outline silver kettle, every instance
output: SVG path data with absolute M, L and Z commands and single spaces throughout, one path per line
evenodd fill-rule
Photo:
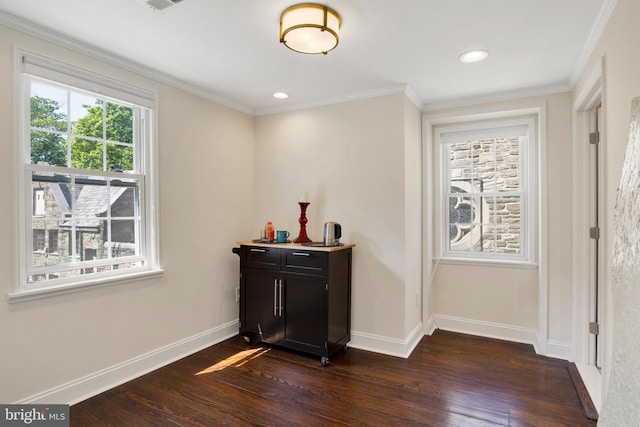
M 335 246 L 339 245 L 339 240 L 341 236 L 341 227 L 339 223 L 333 222 L 327 222 L 324 224 L 323 239 L 323 244 L 326 246 Z

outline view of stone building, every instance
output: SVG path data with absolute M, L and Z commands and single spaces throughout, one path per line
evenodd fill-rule
M 520 141 L 518 137 L 470 141 L 450 144 L 450 174 L 451 196 L 449 202 L 450 238 L 450 250 L 457 251 L 510 253 L 520 253 L 521 249 L 520 233 L 521 229 L 520 160 Z
M 33 198 L 33 259 L 33 267 L 55 266 L 67 263 L 97 260 L 135 255 L 136 249 L 135 210 L 136 187 L 128 186 L 106 185 L 106 181 L 76 182 L 75 187 L 69 182 L 60 182 L 59 178 L 53 179 L 46 176 L 35 176 L 32 184 Z M 34 281 L 86 274 L 112 268 L 111 266 L 99 267 L 94 266 L 32 275 L 29 280 Z M 72 205 L 75 209 L 75 217 L 72 216 Z M 106 217 L 110 210 L 110 218 Z

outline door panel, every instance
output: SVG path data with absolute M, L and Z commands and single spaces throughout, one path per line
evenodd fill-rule
M 600 122 L 600 104 L 590 112 L 590 131 L 597 135 L 590 145 L 589 158 L 589 198 L 590 226 L 598 230 L 590 239 L 589 285 L 590 291 L 590 311 L 589 316 L 590 322 L 598 325 L 596 329 L 602 330 L 602 319 L 600 306 L 601 302 L 600 295 L 600 280 L 602 260 L 601 255 L 602 230 L 600 226 L 601 200 L 600 193 L 602 178 L 600 172 L 600 153 L 603 145 Z M 601 349 L 599 333 L 590 335 L 590 353 L 589 358 L 591 363 L 598 367 L 600 366 L 601 356 Z
M 244 291 L 242 296 L 244 307 L 243 311 L 244 317 L 242 320 L 242 330 L 249 331 L 257 334 L 264 342 L 276 343 L 282 339 L 282 317 L 278 311 L 279 280 L 276 272 L 259 269 L 246 269 L 243 278 L 245 282 Z
M 285 331 L 284 339 L 289 347 L 304 351 L 317 352 L 324 348 L 327 337 L 327 298 L 326 283 L 324 279 L 307 276 L 286 275 L 284 291 Z

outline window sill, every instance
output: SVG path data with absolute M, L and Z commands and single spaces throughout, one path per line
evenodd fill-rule
M 538 264 L 536 263 L 525 261 L 516 261 L 492 259 L 480 260 L 482 259 L 453 258 L 451 257 L 444 258 L 433 258 L 433 264 L 441 264 L 464 265 L 474 266 L 495 267 L 505 268 L 526 269 L 534 270 L 538 269 Z
M 104 286 L 121 284 L 139 280 L 144 280 L 162 276 L 165 270 L 157 269 L 156 270 L 133 273 L 116 277 L 111 277 L 78 283 L 61 285 L 60 286 L 30 290 L 23 290 L 7 294 L 7 299 L 9 303 L 13 303 L 51 297 L 95 288 Z

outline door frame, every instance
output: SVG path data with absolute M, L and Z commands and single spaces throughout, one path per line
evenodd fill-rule
M 589 332 L 588 327 L 593 315 L 594 308 L 592 298 L 594 291 L 589 271 L 585 268 L 591 260 L 589 230 L 591 226 L 590 189 L 590 176 L 589 135 L 591 130 L 593 110 L 600 105 L 600 114 L 605 117 L 605 107 L 603 87 L 603 59 L 583 88 L 574 98 L 573 111 L 573 231 L 573 362 L 595 367 L 595 339 Z M 599 319 L 605 319 L 606 304 L 603 295 L 605 264 L 604 250 L 607 237 L 605 215 L 602 201 L 606 200 L 605 187 L 604 152 L 601 142 L 606 140 L 604 120 L 601 120 L 603 128 L 599 129 L 601 143 L 597 145 L 599 174 L 598 183 L 599 201 L 598 213 L 600 220 L 600 253 L 598 269 L 599 292 L 602 309 L 599 313 Z M 600 345 L 604 345 L 606 328 L 601 325 L 599 337 Z M 605 365 L 605 352 L 600 352 L 599 366 Z

